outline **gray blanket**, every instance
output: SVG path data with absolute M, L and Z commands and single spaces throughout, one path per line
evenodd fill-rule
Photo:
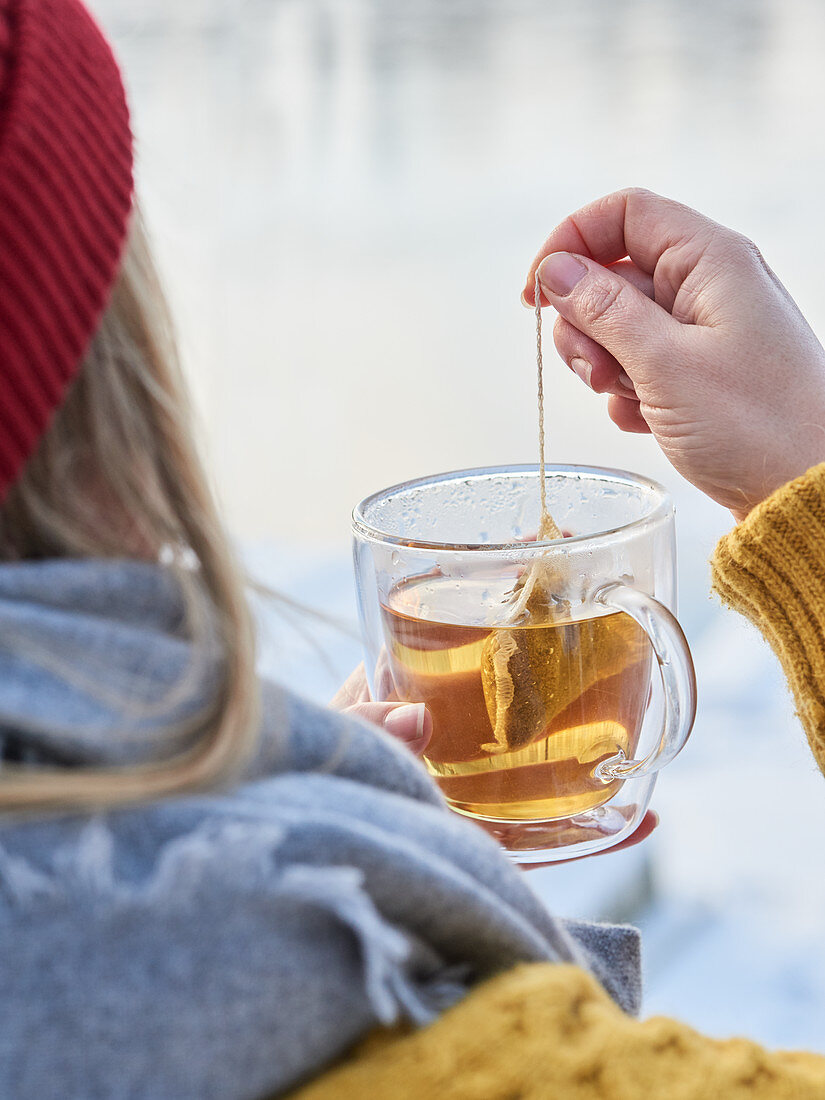
M 523 960 L 573 961 L 591 969 L 624 1008 L 637 1011 L 640 991 L 638 937 L 633 929 L 567 924 L 552 917 L 493 843 L 475 827 L 448 812 L 422 765 L 381 731 L 317 707 L 265 683 L 261 749 L 244 783 L 228 793 L 181 798 L 105 815 L 2 821 L 0 832 L 0 1096 L 9 1100 L 227 1100 L 263 1097 L 313 1076 L 369 1029 L 406 1020 L 422 1026 L 484 978 Z M 155 567 L 125 562 L 46 562 L 0 566 L 0 730 L 5 758 L 67 767 L 157 759 L 181 748 L 160 735 L 169 717 L 184 717 L 203 697 L 216 667 L 207 655 L 192 669 L 179 594 L 167 575 Z M 159 704 L 189 667 L 191 691 Z

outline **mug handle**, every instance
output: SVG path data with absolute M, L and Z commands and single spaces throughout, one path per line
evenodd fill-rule
M 644 777 L 655 773 L 675 758 L 687 742 L 696 715 L 696 679 L 692 658 L 683 630 L 672 612 L 653 597 L 621 582 L 615 582 L 599 588 L 594 597 L 594 601 L 613 610 L 625 612 L 645 631 L 658 662 L 665 698 L 665 713 L 662 731 L 657 745 L 642 760 L 628 759 L 622 750 L 599 763 L 595 770 L 596 777 L 604 782 Z

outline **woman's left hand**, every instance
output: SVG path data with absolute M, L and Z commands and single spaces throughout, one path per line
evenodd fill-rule
M 348 678 L 330 702 L 330 708 L 349 713 L 381 727 L 406 745 L 416 755 L 421 755 L 432 737 L 432 718 L 424 703 L 415 704 L 394 700 L 379 702 L 371 701 L 364 666 L 362 662 Z M 635 845 L 647 838 L 659 822 L 658 815 L 652 811 L 648 811 L 636 831 L 628 838 L 606 852 L 615 851 Z M 523 870 L 537 869 L 551 864 L 524 865 Z
M 432 717 L 423 703 L 409 703 L 397 700 L 393 701 L 375 702 L 371 700 L 363 662 L 351 674 L 329 704 L 331 708 L 348 713 L 379 726 L 406 745 L 414 754 L 421 755 L 432 737 Z

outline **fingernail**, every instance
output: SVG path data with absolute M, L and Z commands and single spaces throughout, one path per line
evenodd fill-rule
M 621 371 L 618 376 L 618 383 L 623 387 L 631 391 L 635 390 L 634 384 L 625 371 Z
M 550 255 L 543 260 L 538 269 L 539 279 L 543 287 L 557 296 L 565 296 L 570 293 L 575 286 L 587 272 L 587 268 L 573 255 L 563 252 L 558 252 Z
M 570 360 L 570 367 L 585 384 L 589 386 L 592 369 L 592 365 L 581 357 L 576 357 Z
M 420 740 L 423 735 L 427 713 L 425 703 L 417 704 L 403 704 L 390 711 L 384 719 L 384 727 L 391 734 L 408 742 L 414 742 Z

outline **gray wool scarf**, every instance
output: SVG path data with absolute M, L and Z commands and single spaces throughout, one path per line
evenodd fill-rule
M 95 815 L 0 822 L 0 1096 L 10 1100 L 254 1100 L 278 1093 L 317 1074 L 373 1027 L 406 1021 L 423 1026 L 484 978 L 524 960 L 558 960 L 587 966 L 628 1012 L 639 1010 L 639 943 L 634 929 L 563 922 L 552 916 L 490 838 L 449 811 L 421 764 L 381 730 L 315 706 L 268 682 L 263 685 L 261 748 L 243 783 L 231 791 L 171 799 L 150 806 Z M 0 566 L 0 734 L 5 759 L 66 768 L 162 759 L 183 747 L 163 732 L 202 705 L 216 670 L 212 657 L 192 661 L 179 591 L 162 568 L 130 562 L 55 561 Z M 186 676 L 187 692 L 168 694 Z

